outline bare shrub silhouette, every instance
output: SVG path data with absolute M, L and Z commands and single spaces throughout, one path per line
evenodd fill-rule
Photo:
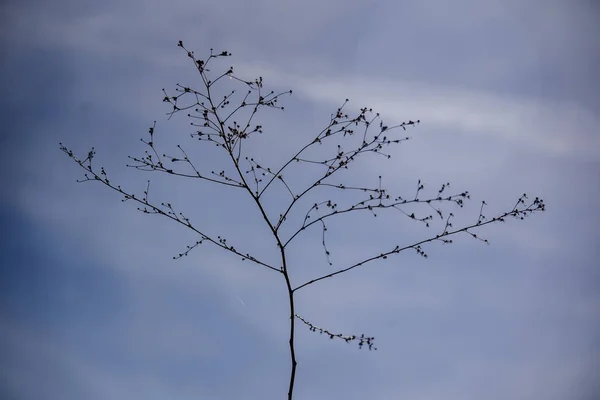
M 487 243 L 475 230 L 511 218 L 523 219 L 534 212 L 545 211 L 544 202 L 537 197 L 531 200 L 524 194 L 506 211 L 489 218 L 484 215 L 485 202 L 480 203 L 478 219 L 472 223 L 457 227 L 453 226 L 454 214 L 446 208 L 462 208 L 471 195 L 466 191 L 450 193 L 450 183 L 444 184 L 430 195 L 424 196 L 425 186 L 419 179 L 412 196 L 394 196 L 379 184 L 375 187 L 353 186 L 334 179 L 340 171 L 349 169 L 358 158 L 373 155 L 391 158 L 386 149 L 410 139 L 402 134 L 419 124 L 419 120 L 410 120 L 394 126 L 385 125 L 378 114 L 365 107 L 352 114 L 347 109 L 348 99 L 331 116 L 329 122 L 322 130 L 312 137 L 286 162 L 275 168 L 260 163 L 253 157 L 245 155 L 243 144 L 252 137 L 263 132 L 263 127 L 254 120 L 262 108 L 285 109 L 279 103 L 280 98 L 292 91 L 278 93 L 264 90 L 263 79 L 245 80 L 235 74 L 232 66 L 216 74 L 208 68 L 218 60 L 232 55 L 226 51 L 216 53 L 211 50 L 207 59 L 199 59 L 179 41 L 178 46 L 185 51 L 199 73 L 201 89 L 177 84 L 174 95 L 164 92 L 164 101 L 172 106 L 169 117 L 185 111 L 196 131 L 190 137 L 212 146 L 203 150 L 223 153 L 229 164 L 229 170 L 201 171 L 182 146 L 177 145 L 179 153 L 175 156 L 159 152 L 154 141 L 156 122 L 149 130 L 148 138 L 142 140 L 147 149 L 142 157 L 130 157 L 132 168 L 199 180 L 240 190 L 246 193 L 248 201 L 253 203 L 277 243 L 280 265 L 273 265 L 229 242 L 224 237 L 211 235 L 180 212 L 169 202 L 154 202 L 149 199 L 150 180 L 141 195 L 128 191 L 109 179 L 104 167 L 97 168 L 93 163 L 95 152 L 93 148 L 84 159 L 61 143 L 60 149 L 86 171 L 84 179 L 77 182 L 98 182 L 124 196 L 123 200 L 137 203 L 139 212 L 162 215 L 197 234 L 197 242 L 173 258 L 182 258 L 203 243 L 209 243 L 279 274 L 287 290 L 289 306 L 289 350 L 291 367 L 289 377 L 288 399 L 292 400 L 297 367 L 294 333 L 296 320 L 302 322 L 311 331 L 320 333 L 329 338 L 358 343 L 358 347 L 376 351 L 373 337 L 363 335 L 347 335 L 316 326 L 296 311 L 294 297 L 297 292 L 317 283 L 378 260 L 395 256 L 406 250 L 412 250 L 427 259 L 424 246 L 433 242 L 452 243 L 452 236 L 464 234 Z M 440 221 L 437 232 L 416 242 L 387 248 L 351 264 L 301 283 L 291 281 L 288 265 L 288 246 L 303 232 L 314 225 L 319 228 L 325 259 L 332 266 L 326 235 L 328 222 L 349 213 L 368 212 L 374 214 L 394 210 L 428 227 Z M 291 227 L 290 233 L 284 235 L 282 227 L 294 222 L 289 218 L 303 199 L 316 188 L 322 188 L 334 193 L 345 192 L 364 194 L 361 199 L 341 207 L 331 198 L 322 198 L 300 214 L 301 223 Z M 299 189 L 283 174 L 294 164 L 319 168 L 318 178 Z M 289 199 L 281 199 L 284 207 L 276 212 L 277 218 L 270 218 L 264 199 L 267 190 L 281 184 L 289 194 Z M 246 90 L 233 90 L 218 99 L 216 87 L 229 77 Z M 308 151 L 324 144 L 333 144 L 330 155 L 314 158 Z M 243 110 L 248 112 L 243 123 L 233 119 L 240 116 Z

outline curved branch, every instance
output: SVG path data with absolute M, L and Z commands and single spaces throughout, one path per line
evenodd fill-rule
M 415 213 L 409 214 L 399 209 L 399 206 L 404 205 L 420 203 L 443 202 L 453 202 L 462 207 L 462 199 L 470 197 L 468 192 L 462 192 L 462 193 L 442 198 L 443 197 L 437 197 L 424 200 L 417 199 L 409 200 L 398 198 L 394 202 L 387 204 L 382 203 L 383 197 L 379 196 L 372 196 L 368 199 L 362 201 L 342 210 L 334 210 L 314 220 L 307 224 L 303 223 L 302 227 L 295 231 L 285 243 L 284 246 L 286 246 L 301 232 L 305 230 L 312 225 L 335 215 L 339 215 L 351 212 L 378 209 L 383 209 L 394 208 L 403 213 L 410 218 L 427 223 L 427 220 L 431 219 L 431 216 L 420 219 L 413 214 Z M 308 214 L 316 207 L 312 206 L 305 218 L 305 222 L 309 218 Z M 366 204 L 366 203 L 377 200 L 381 201 L 377 204 Z
M 76 162 L 82 168 L 92 175 L 92 178 L 85 174 L 86 179 L 78 182 L 93 181 L 99 181 L 111 189 L 125 196 L 124 201 L 128 200 L 132 200 L 150 209 L 139 209 L 145 213 L 160 214 L 180 224 L 197 233 L 202 239 L 210 242 L 244 259 L 249 259 L 255 263 L 281 273 L 281 270 L 237 250 L 232 246 L 226 244 L 226 241 L 219 237 L 217 241 L 192 225 L 190 221 L 181 214 L 176 214 L 169 203 L 165 204 L 171 211 L 166 212 L 148 201 L 147 197 L 139 198 L 132 194 L 125 192 L 120 186 L 112 184 L 106 176 L 103 167 L 99 175 L 94 171 L 91 165 L 91 160 L 95 153 L 93 150 L 89 152 L 88 157 L 83 160 L 76 157 L 71 150 L 60 144 L 60 149 Z M 83 165 L 88 161 L 89 165 Z
M 533 212 L 545 210 L 545 205 L 541 199 L 537 198 L 526 208 L 519 210 L 518 205 L 523 204 L 525 196 L 522 196 L 512 210 L 504 213 L 492 219 L 482 222 L 479 218 L 477 223 L 458 229 L 451 231 L 446 230 L 451 224 L 447 223 L 443 233 L 427 239 L 402 247 L 397 246 L 393 249 L 379 255 L 368 258 L 351 266 L 314 279 L 303 284 L 293 289 L 294 292 L 302 288 L 312 284 L 335 276 L 371 262 L 378 259 L 386 259 L 389 255 L 397 254 L 403 251 L 411 248 L 415 249 L 418 253 L 426 257 L 426 255 L 421 249 L 421 245 L 438 240 L 449 242 L 443 238 L 463 232 L 465 232 L 476 238 L 478 236 L 468 230 L 497 222 L 504 222 L 506 217 L 510 216 L 521 219 Z

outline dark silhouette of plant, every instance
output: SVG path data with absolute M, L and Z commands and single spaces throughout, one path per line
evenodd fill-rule
M 168 117 L 185 110 L 196 130 L 190 137 L 212 145 L 225 154 L 229 164 L 228 170 L 206 172 L 199 170 L 182 146 L 177 145 L 180 155 L 174 156 L 159 153 L 154 142 L 156 121 L 149 131 L 148 139 L 142 139 L 147 148 L 143 157 L 130 157 L 133 168 L 206 181 L 246 192 L 248 200 L 253 202 L 277 244 L 281 264 L 277 266 L 260 259 L 257 255 L 244 252 L 220 236 L 213 236 L 195 224 L 169 202 L 156 203 L 149 199 L 150 180 L 142 195 L 136 195 L 111 181 L 103 167 L 95 168 L 92 163 L 95 153 L 93 147 L 84 158 L 80 158 L 61 143 L 61 149 L 86 171 L 85 178 L 78 182 L 97 181 L 124 196 L 123 201 L 134 201 L 142 213 L 161 215 L 195 232 L 198 240 L 175 258 L 183 257 L 204 242 L 208 242 L 236 255 L 280 274 L 286 285 L 289 303 L 289 350 L 291 362 L 288 399 L 292 400 L 297 366 L 294 337 L 296 320 L 302 321 L 311 331 L 349 342 L 356 342 L 360 347 L 376 350 L 373 337 L 363 335 L 346 335 L 315 326 L 296 312 L 294 297 L 299 290 L 380 259 L 386 259 L 410 248 L 427 259 L 424 245 L 433 242 L 451 243 L 454 235 L 464 233 L 486 243 L 474 229 L 504 221 L 509 217 L 521 219 L 536 211 L 544 211 L 545 205 L 538 197 L 530 202 L 524 193 L 512 208 L 489 219 L 483 214 L 486 203 L 482 202 L 477 220 L 471 224 L 459 227 L 453 227 L 454 214 L 444 209 L 448 206 L 462 208 L 470 196 L 468 191 L 448 194 L 450 183 L 444 184 L 430 196 L 424 196 L 425 185 L 419 180 L 414 195 L 407 197 L 393 196 L 381 186 L 381 175 L 377 187 L 351 186 L 332 180 L 342 170 L 348 170 L 359 157 L 372 154 L 390 158 L 384 149 L 410 139 L 393 132 L 412 128 L 420 122 L 410 120 L 395 126 L 385 126 L 378 114 L 365 107 L 350 116 L 346 111 L 348 99 L 332 114 L 328 124 L 302 147 L 286 162 L 276 169 L 260 164 L 256 159 L 244 155 L 242 146 L 250 137 L 263 132 L 263 127 L 255 122 L 258 111 L 263 108 L 285 109 L 279 105 L 279 98 L 293 91 L 278 93 L 264 90 L 262 77 L 249 81 L 236 77 L 232 66 L 219 74 L 213 74 L 208 68 L 215 60 L 231 56 L 227 51 L 216 53 L 211 50 L 207 60 L 197 59 L 192 51 L 188 51 L 180 40 L 178 46 L 185 50 L 200 74 L 201 90 L 177 84 L 174 95 L 165 94 L 163 101 L 173 106 Z M 298 284 L 291 281 L 286 250 L 292 241 L 313 225 L 320 227 L 321 241 L 327 261 L 332 266 L 326 235 L 328 222 L 345 214 L 366 211 L 376 216 L 376 212 L 393 209 L 428 227 L 439 217 L 442 226 L 437 233 L 414 243 L 388 248 L 352 264 Z M 345 191 L 365 195 L 358 200 L 341 207 L 331 199 L 325 198 L 309 207 L 287 235 L 281 229 L 289 225 L 288 218 L 306 196 L 317 188 L 335 192 Z M 290 195 L 276 218 L 269 218 L 264 200 L 265 193 L 276 184 L 281 184 Z M 318 167 L 317 179 L 299 189 L 283 175 L 293 164 Z M 216 98 L 217 86 L 224 78 L 230 78 L 246 89 L 243 94 L 234 89 L 221 98 Z M 315 147 L 327 148 L 326 144 L 336 145 L 328 155 L 315 156 L 308 153 Z M 247 115 L 243 123 L 234 120 L 245 110 Z

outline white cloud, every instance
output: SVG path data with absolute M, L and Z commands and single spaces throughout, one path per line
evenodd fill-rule
M 420 119 L 425 130 L 430 127 L 435 130 L 437 135 L 460 134 L 465 136 L 488 137 L 500 146 L 520 147 L 527 146 L 530 150 L 557 157 L 583 158 L 596 161 L 600 158 L 600 137 L 596 129 L 600 124 L 600 118 L 589 110 L 577 104 L 526 98 L 519 96 L 501 95 L 464 88 L 435 86 L 419 82 L 407 82 L 402 80 L 382 79 L 369 76 L 343 76 L 332 72 L 327 76 L 304 76 L 291 74 L 262 65 L 251 67 L 241 67 L 242 71 L 250 76 L 261 75 L 268 77 L 268 82 L 278 87 L 290 87 L 304 98 L 323 103 L 331 108 L 338 107 L 345 98 L 352 99 L 351 107 L 357 108 L 367 104 L 392 123 Z

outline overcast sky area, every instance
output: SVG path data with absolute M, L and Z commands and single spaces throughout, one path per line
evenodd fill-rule
M 592 0 L 568 0 L 251 1 L 233 0 L 3 1 L 2 10 L 0 206 L 0 398 L 8 400 L 60 399 L 207 400 L 286 398 L 289 372 L 287 295 L 282 275 L 205 244 L 178 261 L 172 258 L 197 240 L 189 230 L 162 217 L 145 215 L 100 183 L 77 183 L 84 171 L 58 149 L 61 141 L 83 158 L 92 145 L 97 150 L 95 165 L 105 167 L 111 180 L 140 195 L 150 178 L 152 199 L 171 202 L 205 232 L 223 236 L 236 247 L 278 266 L 278 248 L 248 195 L 237 189 L 126 168 L 128 155 L 143 156 L 142 138 L 156 119 L 156 142 L 163 153 L 175 154 L 180 143 L 206 172 L 219 167 L 225 159 L 216 147 L 190 139 L 193 128 L 183 113 L 167 120 L 162 88 L 172 93 L 176 82 L 201 89 L 198 73 L 177 43 L 180 39 L 202 59 L 212 49 L 234 53 L 213 69 L 234 67 L 237 75 L 249 80 L 262 75 L 267 90 L 294 92 L 280 99 L 286 111 L 264 110 L 258 117 L 265 133 L 247 142 L 246 154 L 274 169 L 315 136 L 347 97 L 350 111 L 372 106 L 388 125 L 420 119 L 420 126 L 388 134 L 412 139 L 389 149 L 390 160 L 369 153 L 332 183 L 378 186 L 378 177 L 393 196 L 413 197 L 420 178 L 430 196 L 448 181 L 452 193 L 468 190 L 472 196 L 463 209 L 447 205 L 444 210 L 456 214 L 456 227 L 475 222 L 483 199 L 488 217 L 510 210 L 521 194 L 544 199 L 548 211 L 475 231 L 491 242 L 489 246 L 466 235 L 457 235 L 452 245 L 426 244 L 427 260 L 410 250 L 297 291 L 297 314 L 334 332 L 374 336 L 377 352 L 328 338 L 297 324 L 298 366 L 295 399 L 527 400 L 595 400 L 600 392 L 600 213 L 600 75 L 600 6 Z M 289 248 L 291 276 L 296 285 L 384 251 L 435 235 L 445 227 L 439 217 L 429 229 L 395 211 L 333 218 L 327 227 L 332 265 L 328 265 L 317 226 L 303 232 Z M 323 190 L 298 207 L 290 223 L 299 222 L 313 202 L 330 198 L 347 205 L 346 192 Z M 274 219 L 290 195 L 280 185 L 265 199 Z M 290 170 L 298 188 L 317 168 Z M 418 206 L 410 211 L 427 215 L 433 210 Z

